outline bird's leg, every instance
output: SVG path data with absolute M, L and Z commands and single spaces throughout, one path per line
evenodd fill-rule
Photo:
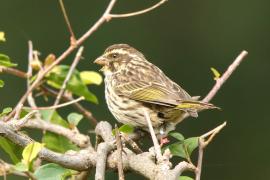
M 170 140 L 166 137 L 161 137 L 160 140 L 160 147 L 164 147 L 162 146 L 170 142 Z
M 166 144 L 170 142 L 168 138 L 165 134 L 164 128 L 167 128 L 163 126 L 161 126 L 160 131 L 160 138 L 159 139 L 160 143 L 160 147 L 161 147 Z

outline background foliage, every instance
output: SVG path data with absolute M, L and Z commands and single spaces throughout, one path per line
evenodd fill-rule
M 268 103 L 270 86 L 267 80 L 270 76 L 268 72 L 270 67 L 269 61 L 270 17 L 270 2 L 265 0 L 251 1 L 240 0 L 236 1 L 230 0 L 225 1 L 201 0 L 171 0 L 153 12 L 143 15 L 126 19 L 116 19 L 104 25 L 84 43 L 85 48 L 84 55 L 85 59 L 81 61 L 78 67 L 80 70 L 99 69 L 92 62 L 108 46 L 115 43 L 127 43 L 141 50 L 148 59 L 165 71 L 167 75 L 184 87 L 192 95 L 205 95 L 213 85 L 213 76 L 210 67 L 214 67 L 222 73 L 242 49 L 248 50 L 249 54 L 240 67 L 232 76 L 212 102 L 221 107 L 222 111 L 210 111 L 201 113 L 198 119 L 189 119 L 178 126 L 178 131 L 189 137 L 195 136 L 205 132 L 224 121 L 228 121 L 227 127 L 219 134 L 217 139 L 207 148 L 203 164 L 202 179 L 270 179 L 269 168 L 269 154 L 270 146 L 265 139 L 270 136 L 269 131 Z M 27 60 L 27 40 L 33 40 L 35 48 L 41 51 L 43 59 L 50 53 L 60 54 L 69 45 L 69 36 L 57 1 L 15 0 L 1 0 L 0 30 L 6 32 L 7 42 L 0 45 L 0 51 L 9 55 L 13 62 L 18 63 L 20 68 L 26 70 Z M 109 1 L 96 0 L 88 1 L 79 0 L 75 1 L 67 0 L 65 2 L 74 30 L 78 36 L 90 27 L 101 14 Z M 1 79 L 5 80 L 5 87 L 0 90 L 0 109 L 9 106 L 14 106 L 25 90 L 25 82 L 18 78 L 1 74 Z M 103 87 L 98 86 L 91 89 L 97 96 L 99 100 L 99 105 L 84 103 L 95 115 L 100 120 L 107 120 L 115 122 L 106 107 L 104 99 Z M 119 0 L 114 9 L 114 13 L 127 12 L 147 7 L 157 1 L 131 0 L 127 1 Z M 86 120 L 80 123 L 79 128 L 85 132 L 91 127 Z M 64 63 L 68 64 L 74 58 L 70 56 Z M 5 155 L 0 148 L 1 158 Z M 128 175 L 129 180 L 134 176 Z

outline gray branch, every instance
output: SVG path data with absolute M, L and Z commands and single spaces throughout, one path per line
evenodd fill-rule
M 105 133 L 112 129 L 108 122 L 102 122 L 97 125 L 96 131 L 105 141 L 99 144 L 97 152 L 90 147 L 71 154 L 72 153 L 67 153 L 63 154 L 54 152 L 46 148 L 42 148 L 38 157 L 49 162 L 55 163 L 67 168 L 72 169 L 79 171 L 84 171 L 89 169 L 93 167 L 99 166 L 98 163 L 104 167 L 105 172 L 105 167 L 102 163 L 106 162 L 107 168 L 117 170 L 118 162 L 118 153 L 115 149 L 114 139 L 111 133 Z M 136 154 L 127 148 L 124 148 L 123 159 L 123 169 L 132 171 L 142 175 L 147 178 L 155 180 L 168 179 L 174 179 L 180 175 L 182 171 L 188 168 L 188 163 L 182 162 L 173 169 L 162 170 L 160 166 L 155 163 L 154 153 L 150 152 L 145 152 L 140 154 Z M 23 147 L 34 141 L 25 134 L 15 131 L 11 124 L 0 121 L 0 135 L 7 138 L 13 142 Z M 104 150 L 112 153 L 107 157 L 107 153 L 101 152 Z M 100 155 L 104 157 L 101 163 L 101 159 L 102 159 Z
M 27 123 L 23 125 L 23 127 L 39 129 L 52 132 L 66 137 L 73 142 L 73 143 L 82 148 L 88 147 L 90 145 L 90 141 L 88 136 L 82 134 L 77 131 L 71 130 L 59 125 L 50 123 L 46 121 L 38 119 L 32 119 L 27 122 Z

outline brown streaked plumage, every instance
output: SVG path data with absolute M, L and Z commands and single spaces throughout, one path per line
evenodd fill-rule
M 101 56 L 94 61 L 96 63 L 103 66 L 101 70 L 105 76 L 105 95 L 107 104 L 110 111 L 119 122 L 141 128 L 148 131 L 147 123 L 144 116 L 143 112 L 144 108 L 149 114 L 154 128 L 157 134 L 166 134 L 175 128 L 175 125 L 182 121 L 184 113 L 189 113 L 192 117 L 197 117 L 197 111 L 199 110 L 217 108 L 211 104 L 193 100 L 191 96 L 181 87 L 166 76 L 158 67 L 146 60 L 143 54 L 134 48 L 126 44 L 116 44 L 107 48 L 102 56 Z

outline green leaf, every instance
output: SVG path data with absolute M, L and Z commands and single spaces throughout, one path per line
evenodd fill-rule
M 41 113 L 42 117 L 42 119 L 48 122 L 52 122 L 51 123 L 60 125 L 64 127 L 68 128 L 69 126 L 68 122 L 63 119 L 57 112 L 58 111 L 52 110 L 40 110 L 39 112 Z
M 186 176 L 181 176 L 180 175 L 179 180 L 195 180 L 193 178 Z
M 89 91 L 87 86 L 85 85 L 80 76 L 80 73 L 76 70 L 75 69 L 70 79 L 67 84 L 67 89 L 77 96 L 81 96 L 85 97 L 86 100 L 94 103 L 98 103 L 98 101 L 96 97 L 93 93 Z M 60 88 L 66 77 L 70 68 L 69 66 L 65 65 L 59 65 L 52 69 L 48 75 L 46 76 L 47 80 L 47 84 L 55 88 Z
M 134 132 L 134 127 L 130 125 L 126 124 L 124 125 L 122 125 L 119 129 L 120 132 L 124 133 L 129 134 Z
M 79 149 L 76 145 L 72 144 L 72 142 L 65 137 L 51 132 L 46 132 L 42 139 L 42 142 L 45 143 L 45 147 L 46 147 L 51 150 L 56 151 L 54 152 L 64 153 L 69 150 L 71 150 L 78 151 Z
M 49 163 L 39 167 L 35 172 L 34 175 L 38 180 L 62 180 L 69 176 L 73 174 L 71 170 L 64 168 L 58 165 L 53 163 Z
M 4 108 L 0 114 L 0 117 L 2 117 L 6 115 L 12 111 L 12 108 L 10 107 L 6 107 L 8 108 Z
M 44 146 L 45 145 L 38 142 L 34 142 L 29 144 L 24 148 L 22 155 L 23 157 L 22 163 L 23 161 L 29 168 L 30 163 L 35 159 L 40 151 Z
M 186 139 L 183 141 L 177 142 L 167 146 L 167 148 L 169 148 L 172 154 L 172 155 L 180 157 L 187 159 L 190 157 L 194 149 L 196 149 L 198 146 L 198 137 L 193 137 Z
M 77 126 L 82 119 L 83 119 L 83 115 L 76 113 L 70 113 L 67 118 L 69 123 L 75 126 Z
M 81 73 L 80 71 L 80 76 L 84 84 L 87 85 L 93 84 L 100 85 L 102 82 L 102 76 L 98 73 L 94 71 L 82 71 Z
M 18 65 L 11 62 L 9 57 L 7 55 L 1 54 L 0 55 L 0 66 L 11 67 L 17 66 Z
M 5 34 L 4 32 L 0 31 L 0 41 L 5 42 L 6 41 Z
M 180 141 L 183 141 L 185 139 L 183 135 L 181 133 L 175 132 L 170 132 L 169 135 Z
M 192 137 L 184 140 L 184 145 L 186 148 L 188 152 L 188 153 L 190 157 L 194 149 L 196 149 L 198 146 L 198 137 Z
M 22 150 L 24 149 L 19 146 L 10 141 L 10 140 L 3 137 L 0 137 L 0 147 L 8 154 L 10 158 L 13 162 L 14 163 L 18 163 L 20 160 L 22 156 Z
M 187 158 L 185 150 L 183 144 L 180 142 L 176 142 L 178 143 L 174 143 L 170 145 L 168 145 L 168 147 L 173 156 L 179 156 L 177 157 Z
M 212 67 L 210 68 L 214 75 L 214 80 L 215 80 L 219 79 L 221 75 L 215 68 Z
M 0 88 L 4 87 L 4 83 L 5 84 L 3 80 L 0 80 Z
M 130 125 L 126 124 L 122 125 L 119 129 L 118 127 L 119 132 L 125 133 L 126 134 L 130 134 L 134 132 L 134 127 Z M 112 134 L 115 135 L 115 129 L 113 129 Z
M 51 132 L 46 132 L 42 139 L 42 142 L 45 143 L 45 147 L 47 147 L 47 148 L 57 152 L 64 153 L 69 150 L 74 150 L 76 151 L 80 149 L 69 140 L 65 137 Z M 41 114 L 43 119 L 54 124 L 55 124 L 68 128 L 69 126 L 68 122 L 63 119 L 62 118 L 56 111 L 52 110 L 44 110 L 40 111 Z
M 16 170 L 22 172 L 28 171 L 28 167 L 25 163 L 21 162 L 18 163 L 14 166 L 12 167 Z

